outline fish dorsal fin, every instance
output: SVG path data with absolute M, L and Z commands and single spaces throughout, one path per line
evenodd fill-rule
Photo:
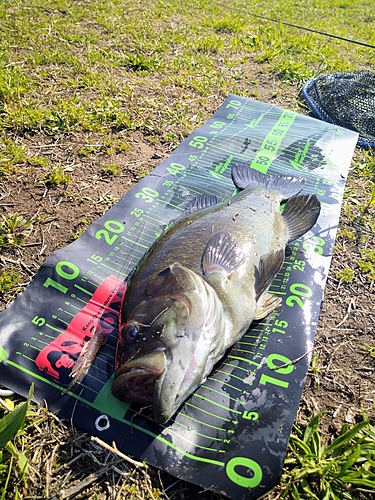
M 320 213 L 321 205 L 315 194 L 311 195 L 300 195 L 290 198 L 285 205 L 282 215 L 288 231 L 288 243 L 298 238 L 313 227 Z
M 305 179 L 301 177 L 296 177 L 280 175 L 272 175 L 264 174 L 256 170 L 251 168 L 246 163 L 236 163 L 232 169 L 232 179 L 235 184 L 240 190 L 262 188 L 274 191 L 279 193 L 281 199 L 287 199 L 296 194 L 304 187 Z
M 255 265 L 255 292 L 256 300 L 267 291 L 275 276 L 281 268 L 283 264 L 285 253 L 284 249 L 281 249 L 275 252 L 271 252 L 261 257 L 258 267 Z
M 147 287 L 147 295 L 154 297 L 171 294 L 182 291 L 195 290 L 195 283 L 187 270 L 178 263 L 175 263 L 170 266 L 156 275 L 150 282 Z
M 215 195 L 210 195 L 205 193 L 205 194 L 200 195 L 192 199 L 185 208 L 185 212 L 188 213 L 193 213 L 205 208 L 209 207 L 213 205 L 216 205 L 219 201 L 218 197 Z
M 206 246 L 202 256 L 201 266 L 204 275 L 210 274 L 212 272 L 218 271 L 226 273 L 229 276 L 244 263 L 244 255 L 242 249 L 231 233 L 224 231 L 218 231 L 211 237 Z

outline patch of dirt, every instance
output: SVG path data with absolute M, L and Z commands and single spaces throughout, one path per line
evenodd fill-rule
M 323 426 L 330 434 L 338 431 L 343 422 L 356 423 L 362 420 L 362 412 L 365 411 L 370 417 L 374 418 L 375 383 L 375 358 L 370 355 L 370 349 L 375 343 L 375 283 L 362 273 L 356 264 L 361 247 L 374 248 L 375 240 L 373 232 L 357 225 L 357 240 L 349 241 L 339 232 L 322 303 L 315 340 L 316 364 L 311 366 L 304 392 L 299 417 L 306 408 L 308 416 L 319 411 L 327 411 L 322 420 Z M 355 271 L 353 281 L 349 283 L 338 280 L 336 275 L 347 267 Z M 344 212 L 348 203 L 344 200 L 339 227 L 349 227 L 353 225 Z M 352 185 L 356 180 L 350 175 L 346 186 Z
M 151 146 L 141 133 L 133 133 L 127 137 L 126 142 L 133 149 L 126 153 L 116 153 L 111 155 L 96 153 L 94 158 L 79 156 L 78 151 L 91 144 L 100 145 L 100 138 L 92 135 L 79 134 L 57 141 L 52 138 L 40 135 L 26 137 L 19 142 L 27 147 L 32 156 L 39 155 L 48 158 L 50 165 L 60 164 L 66 168 L 72 180 L 67 184 L 56 186 L 46 184 L 43 180 L 45 169 L 27 164 L 18 168 L 17 175 L 6 180 L 0 189 L 0 214 L 7 216 L 16 212 L 25 219 L 33 221 L 33 231 L 21 248 L 9 250 L 3 247 L 1 258 L 3 269 L 14 269 L 21 273 L 26 281 L 37 271 L 44 260 L 53 252 L 71 242 L 132 188 L 145 173 L 159 164 L 168 154 L 167 148 L 157 145 Z M 107 175 L 101 167 L 116 163 L 121 169 L 121 174 L 114 176 Z M 0 295 L 0 304 L 3 308 L 9 300 L 9 295 Z M 14 260 L 19 263 L 15 268 Z
M 68 167 L 72 180 L 66 186 L 50 187 L 43 182 L 44 169 L 26 163 L 18 166 L 17 174 L 0 182 L 0 216 L 16 212 L 33 223 L 33 230 L 23 247 L 17 250 L 1 249 L 0 270 L 17 271 L 21 277 L 18 288 L 0 296 L 1 310 L 30 281 L 46 258 L 55 250 L 68 244 L 119 199 L 129 191 L 148 170 L 154 168 L 171 153 L 168 145 L 153 142 L 141 132 L 122 132 L 121 137 L 129 145 L 130 151 L 108 154 L 100 151 L 100 135 L 78 133 L 58 139 L 38 134 L 19 138 L 19 143 L 27 147 L 29 156 L 40 155 L 47 158 L 49 163 Z M 340 235 L 328 279 L 315 342 L 316 364 L 309 373 L 296 423 L 303 423 L 319 411 L 326 410 L 322 425 L 329 435 L 335 435 L 343 422 L 351 423 L 360 420 L 362 410 L 374 417 L 373 400 L 375 396 L 375 359 L 370 356 L 366 345 L 375 345 L 375 286 L 363 275 L 357 272 L 353 283 L 346 284 L 336 279 L 337 271 L 346 266 L 353 267 L 358 253 L 358 242 L 347 243 Z M 50 415 L 45 421 L 43 428 L 36 428 L 29 437 L 34 440 L 43 435 L 45 440 L 44 448 L 32 450 L 30 462 L 35 473 L 23 498 L 60 498 L 57 492 L 65 491 L 90 477 L 93 481 L 76 494 L 75 498 L 155 498 L 159 498 L 156 487 L 168 498 L 187 499 L 197 495 L 200 489 L 149 467 L 147 475 L 124 462 L 119 462 L 116 455 L 104 450 L 87 435 Z M 299 89 L 281 84 L 274 76 L 261 72 L 259 67 L 249 64 L 247 70 L 252 79 L 243 78 L 237 90 L 248 97 L 255 96 L 259 100 L 301 112 L 297 97 Z M 218 108 L 225 96 L 212 95 L 205 111 L 204 121 Z M 119 176 L 107 176 L 101 166 L 115 163 L 122 168 Z M 90 145 L 98 150 L 91 156 L 79 156 L 79 150 Z M 364 235 L 370 249 L 375 247 L 375 235 L 369 232 Z M 215 497 L 211 492 L 203 492 L 197 496 L 203 500 Z M 343 209 L 340 225 L 348 223 Z M 51 432 L 52 420 L 58 428 L 58 432 Z M 352 175 L 348 182 L 358 182 Z M 170 99 L 173 104 L 173 90 L 169 89 L 171 93 Z M 270 493 L 269 499 L 276 498 L 276 494 Z

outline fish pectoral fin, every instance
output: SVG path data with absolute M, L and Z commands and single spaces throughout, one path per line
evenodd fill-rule
M 258 267 L 256 265 L 254 270 L 255 278 L 255 296 L 257 300 L 266 292 L 273 280 L 275 276 L 281 268 L 283 264 L 285 253 L 284 249 L 281 249 L 275 252 L 271 252 L 261 257 Z
M 251 168 L 246 163 L 236 163 L 232 169 L 232 179 L 235 184 L 240 190 L 262 188 L 274 191 L 280 194 L 280 199 L 287 199 L 296 194 L 303 188 L 306 182 L 304 178 L 280 175 L 268 175 Z
M 311 195 L 301 195 L 295 196 L 289 199 L 286 204 L 283 211 L 282 216 L 287 227 L 288 231 L 288 243 L 298 238 L 313 227 L 320 213 L 321 205 L 315 194 Z
M 201 266 L 203 274 L 206 275 L 219 272 L 224 273 L 228 276 L 230 275 L 244 263 L 244 255 L 241 246 L 236 241 L 231 233 L 224 231 L 218 231 L 211 237 L 206 246 L 202 256 Z
M 281 298 L 271 294 L 265 293 L 258 299 L 257 306 L 254 318 L 256 320 L 262 319 L 275 309 L 281 302 Z
M 190 201 L 185 208 L 185 212 L 190 213 L 190 214 L 211 206 L 216 205 L 219 201 L 218 197 L 215 195 L 203 194 L 196 197 L 191 200 Z
M 194 290 L 196 285 L 186 269 L 178 263 L 176 262 L 156 275 L 146 287 L 146 294 L 151 297 L 156 297 L 163 294 L 174 293 L 182 291 Z

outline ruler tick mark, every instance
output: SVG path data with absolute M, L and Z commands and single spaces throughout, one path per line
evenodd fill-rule
M 74 284 L 74 287 L 87 294 L 90 296 L 93 296 L 93 293 L 90 292 L 84 288 L 77 284 Z

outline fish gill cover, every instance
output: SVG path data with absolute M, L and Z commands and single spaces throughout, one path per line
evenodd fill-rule
M 116 441 L 118 448 L 178 477 L 224 494 L 233 499 L 254 499 L 263 495 L 277 483 L 281 473 L 290 433 L 300 400 L 310 359 L 323 291 L 332 255 L 346 177 L 358 134 L 346 129 L 264 103 L 230 95 L 211 118 L 183 142 L 170 156 L 130 191 L 76 241 L 52 254 L 45 262 L 32 282 L 0 315 L 0 375 L 2 384 L 26 396 L 31 383 L 35 383 L 35 397 L 41 404 L 45 399 L 50 410 L 59 410 L 60 416 L 107 442 Z M 120 312 L 126 287 L 124 283 L 153 243 L 183 212 L 188 201 L 200 194 L 216 195 L 222 201 L 235 193 L 230 170 L 237 161 L 261 172 L 304 177 L 306 181 L 302 194 L 316 194 L 322 205 L 322 211 L 314 228 L 287 246 L 285 262 L 268 290 L 282 299 L 281 304 L 264 319 L 254 322 L 241 340 L 233 346 L 204 383 L 194 393 L 167 424 L 159 425 L 152 420 L 152 409 L 118 401 L 111 393 Z M 70 375 L 76 361 L 98 328 L 106 340 L 86 375 L 74 386 L 66 391 L 71 381 Z

